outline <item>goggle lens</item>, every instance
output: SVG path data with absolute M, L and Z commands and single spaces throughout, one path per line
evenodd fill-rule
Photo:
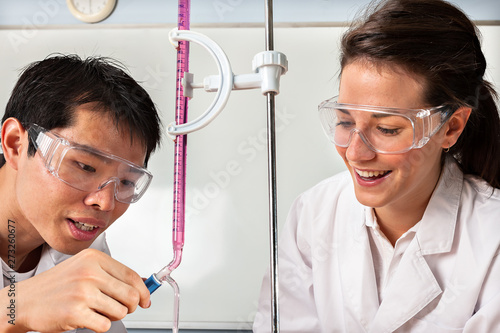
M 151 173 L 145 169 L 117 156 L 73 144 L 55 134 L 48 131 L 35 124 L 29 127 L 30 136 L 36 148 L 44 160 L 47 168 L 52 174 L 67 184 L 79 190 L 86 191 L 94 191 L 99 190 L 113 182 L 116 200 L 125 203 L 132 203 L 138 201 L 150 184 L 152 177 Z
M 442 126 L 453 112 L 451 108 L 445 105 L 423 109 L 405 109 L 338 103 L 335 97 L 325 101 L 319 105 L 319 112 L 322 125 L 326 134 L 333 143 L 341 147 L 348 147 L 353 139 L 354 134 L 358 134 L 365 144 L 376 153 L 393 154 L 404 153 L 411 149 L 423 147 L 429 140 Z
M 414 145 L 415 137 L 414 125 L 410 119 L 402 115 L 374 112 L 370 112 L 352 109 L 325 108 L 320 111 L 324 127 L 331 140 L 337 145 L 343 147 L 347 147 L 356 133 L 362 136 L 363 141 L 379 152 L 399 152 L 408 150 Z

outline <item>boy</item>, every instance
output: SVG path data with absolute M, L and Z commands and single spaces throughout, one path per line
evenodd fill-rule
M 50 331 L 61 332 L 85 328 L 98 332 L 127 332 L 119 320 L 139 306 L 146 308 L 150 304 L 149 293 L 142 280 L 136 273 L 110 257 L 103 232 L 128 209 L 129 204 L 137 201 L 148 187 L 152 177 L 145 168 L 151 154 L 159 144 L 161 123 L 156 109 L 148 94 L 117 63 L 105 58 L 89 58 L 83 60 L 74 55 L 67 56 L 57 55 L 31 65 L 23 72 L 12 93 L 2 122 L 1 141 L 3 153 L 0 157 L 0 191 L 2 198 L 0 209 L 0 252 L 3 276 L 0 292 L 0 303 L 3 310 L 0 320 L 0 332 Z

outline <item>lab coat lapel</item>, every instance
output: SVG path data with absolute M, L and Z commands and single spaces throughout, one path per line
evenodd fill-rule
M 44 244 L 40 260 L 36 269 L 35 275 L 41 274 L 42 273 L 52 268 L 58 263 L 54 261 L 54 260 L 51 255 L 51 252 L 55 252 L 56 251 L 52 249 L 46 244 Z
M 379 307 L 376 281 L 371 252 L 370 245 L 366 228 L 363 208 L 360 209 L 351 209 L 346 223 L 342 223 L 346 230 L 337 234 L 342 235 L 343 239 L 338 241 L 341 245 L 338 252 L 339 258 L 339 268 L 343 293 L 346 315 L 346 328 L 354 328 L 354 322 L 362 325 L 366 332 Z
M 374 319 L 370 328 L 370 332 L 392 332 L 414 316 L 440 294 L 442 291 L 420 250 L 418 242 L 414 239 L 407 249 L 393 278 L 386 290 L 384 298 Z
M 370 328 L 370 332 L 392 332 L 409 320 L 439 295 L 442 291 L 424 256 L 450 252 L 453 242 L 460 198 L 462 190 L 463 174 L 452 159 L 448 158 L 437 186 L 431 198 L 414 238 L 406 250 L 393 279 L 387 287 L 383 301 Z

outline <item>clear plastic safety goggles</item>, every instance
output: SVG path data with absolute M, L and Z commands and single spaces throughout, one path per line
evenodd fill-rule
M 323 129 L 330 140 L 336 145 L 344 148 L 350 145 L 354 134 L 358 134 L 364 143 L 374 152 L 386 154 L 394 154 L 403 153 L 415 148 L 422 148 L 452 115 L 451 107 L 445 105 L 422 109 L 405 109 L 337 103 L 337 96 L 321 103 L 318 108 Z
M 117 201 L 124 203 L 133 203 L 139 200 L 151 183 L 152 175 L 149 171 L 125 159 L 91 148 L 73 143 L 35 124 L 30 124 L 28 131 L 29 135 L 35 147 L 42 158 L 48 171 L 65 183 L 76 189 L 84 191 L 98 191 L 110 184 L 114 184 L 114 194 Z

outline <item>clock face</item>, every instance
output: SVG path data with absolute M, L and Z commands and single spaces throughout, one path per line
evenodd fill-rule
M 84 22 L 93 23 L 101 21 L 108 17 L 112 12 L 116 4 L 116 0 L 67 0 L 67 4 L 70 11 L 76 18 Z

